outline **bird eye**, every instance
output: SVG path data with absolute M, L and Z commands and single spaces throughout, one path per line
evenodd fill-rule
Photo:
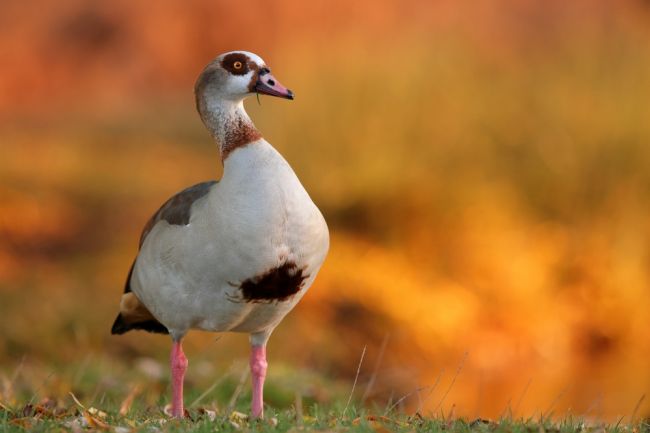
M 244 66 L 243 65 L 241 61 L 235 61 L 233 65 L 234 68 L 239 70 L 240 69 Z

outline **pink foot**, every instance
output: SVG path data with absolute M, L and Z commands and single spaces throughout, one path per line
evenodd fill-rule
M 184 376 L 188 366 L 188 360 L 183 352 L 180 340 L 173 343 L 170 360 L 172 376 L 172 416 L 179 418 L 184 418 L 183 393 L 183 386 Z
M 265 346 L 252 346 L 250 362 L 252 381 L 252 418 L 263 418 L 263 388 L 268 364 L 266 360 L 266 350 Z

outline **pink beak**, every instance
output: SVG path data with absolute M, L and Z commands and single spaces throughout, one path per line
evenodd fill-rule
M 293 92 L 282 85 L 268 70 L 264 71 L 261 71 L 255 86 L 255 92 L 272 96 L 293 100 L 294 96 Z

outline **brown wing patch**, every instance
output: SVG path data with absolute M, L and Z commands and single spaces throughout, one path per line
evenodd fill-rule
M 129 292 L 122 295 L 120 303 L 120 313 L 126 322 L 129 323 L 141 322 L 151 320 L 155 320 L 154 316 L 149 311 L 136 296 L 133 292 Z
M 160 208 L 150 219 L 146 224 L 143 230 L 140 240 L 140 248 L 151 230 L 159 221 L 164 220 L 173 225 L 185 225 L 189 224 L 191 213 L 191 207 L 194 202 L 207 194 L 212 186 L 218 181 L 209 181 L 197 184 L 182 191 L 173 196 L 166 202 Z

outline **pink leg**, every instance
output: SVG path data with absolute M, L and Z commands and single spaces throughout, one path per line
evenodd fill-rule
M 266 352 L 265 346 L 252 346 L 250 362 L 252 381 L 252 414 L 253 418 L 263 418 L 263 387 L 267 369 Z
M 170 360 L 171 361 L 172 381 L 172 415 L 177 418 L 184 418 L 183 393 L 183 383 L 185 374 L 188 364 L 188 360 L 183 352 L 180 340 L 173 343 Z

